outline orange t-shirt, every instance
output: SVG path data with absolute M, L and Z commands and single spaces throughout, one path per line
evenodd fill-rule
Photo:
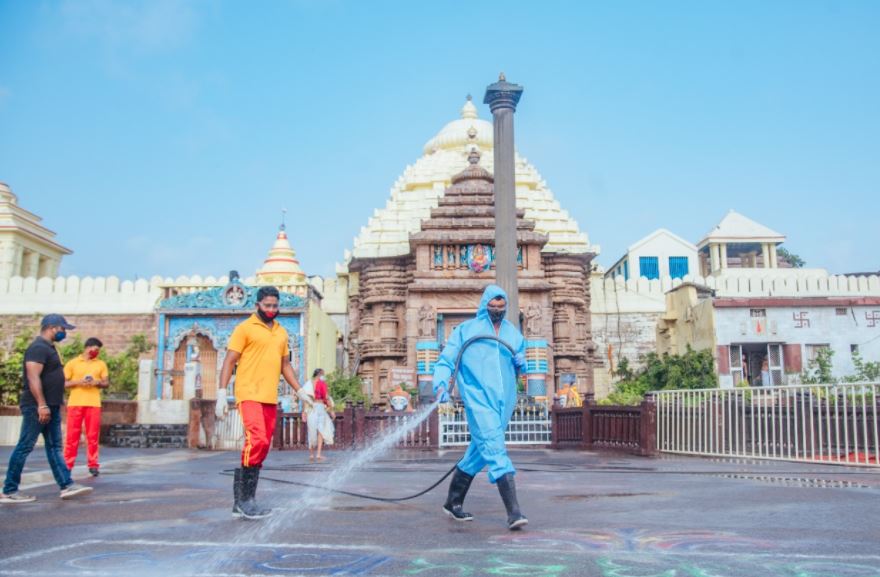
M 288 333 L 276 319 L 271 328 L 261 321 L 255 313 L 249 318 L 238 325 L 234 330 L 228 342 L 228 349 L 241 354 L 235 376 L 234 392 L 237 404 L 247 400 L 276 405 L 278 397 L 278 386 L 280 378 L 283 358 L 289 354 Z
M 95 382 L 107 379 L 109 374 L 106 363 L 99 359 L 87 359 L 81 355 L 71 360 L 65 364 L 64 371 L 65 381 L 80 381 L 90 375 Z M 70 394 L 67 404 L 70 406 L 101 407 L 101 389 L 95 386 L 80 385 L 70 389 Z

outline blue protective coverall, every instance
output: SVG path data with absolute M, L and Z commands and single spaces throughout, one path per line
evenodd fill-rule
M 507 294 L 498 285 L 489 285 L 484 292 L 475 318 L 461 323 L 451 334 L 434 369 L 433 386 L 435 394 L 442 388 L 449 390 L 449 380 L 454 369 L 454 363 L 463 344 L 471 337 L 482 335 L 497 336 L 518 352 L 514 356 L 504 345 L 492 340 L 476 341 L 465 350 L 456 378 L 456 386 L 463 401 L 469 426 L 471 441 L 464 456 L 458 464 L 459 469 L 473 477 L 488 465 L 488 478 L 492 484 L 506 473 L 516 473 L 505 447 L 505 432 L 515 406 L 517 395 L 517 374 L 525 370 L 525 340 L 520 331 L 505 318 L 497 335 L 488 313 L 487 304 L 499 296 L 507 300 Z

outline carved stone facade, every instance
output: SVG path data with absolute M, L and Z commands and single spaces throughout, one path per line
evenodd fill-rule
M 495 282 L 494 257 L 494 196 L 492 175 L 479 165 L 480 155 L 472 151 L 469 157 L 470 166 L 456 176 L 418 232 L 409 235 L 410 254 L 388 258 L 353 258 L 349 264 L 350 363 L 366 383 L 365 388 L 374 403 L 387 402 L 387 393 L 397 385 L 390 380 L 392 367 L 418 370 L 421 389 L 427 392 L 434 360 L 454 327 L 473 316 L 486 285 Z M 524 210 L 517 209 L 517 238 L 519 274 L 519 297 L 524 331 L 529 344 L 530 371 L 528 376 L 531 393 L 552 396 L 563 373 L 576 375 L 579 390 L 592 393 L 592 360 L 595 346 L 591 341 L 589 307 L 589 269 L 594 253 L 567 254 L 543 252 L 549 236 L 535 231 L 535 222 L 524 218 Z

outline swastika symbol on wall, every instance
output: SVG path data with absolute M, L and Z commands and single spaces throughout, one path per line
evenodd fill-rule
M 795 328 L 809 328 L 811 325 L 808 311 L 802 311 L 798 312 L 792 312 L 793 319 L 795 323 Z

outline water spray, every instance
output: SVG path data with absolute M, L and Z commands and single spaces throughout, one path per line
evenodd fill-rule
M 263 476 L 261 480 L 323 490 L 330 493 L 334 493 L 364 499 L 385 502 L 401 502 L 414 499 L 426 494 L 438 486 L 456 470 L 457 463 L 433 484 L 420 492 L 404 497 L 381 497 L 322 486 L 303 482 L 286 480 Z M 462 345 L 456 357 L 449 383 L 448 393 L 451 395 L 455 387 L 457 374 L 460 368 L 460 364 L 465 350 L 475 342 L 483 340 L 496 341 L 508 349 L 514 357 L 516 352 L 510 344 L 494 335 L 477 335 L 466 340 Z M 227 469 L 221 473 L 225 475 L 232 475 L 235 469 Z M 435 410 L 439 402 L 435 400 L 432 406 Z M 266 471 L 279 470 L 265 467 Z

